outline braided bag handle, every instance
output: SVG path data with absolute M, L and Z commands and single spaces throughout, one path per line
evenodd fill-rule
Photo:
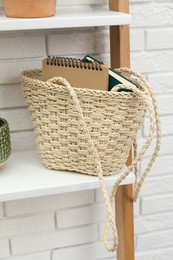
M 135 159 L 132 165 L 134 165 L 135 171 L 135 175 L 136 179 L 134 187 L 134 201 L 136 201 L 142 185 L 153 164 L 155 161 L 160 149 L 161 137 L 161 130 L 159 112 L 158 106 L 155 94 L 154 93 L 152 88 L 143 76 L 135 71 L 131 69 L 125 68 L 120 68 L 122 69 L 117 69 L 118 72 L 122 73 L 124 72 L 133 75 L 144 84 L 143 87 L 145 91 L 149 98 L 151 98 L 151 102 L 152 104 L 150 106 L 150 101 L 149 99 L 148 107 L 150 114 L 150 126 L 149 135 L 147 140 L 145 144 L 142 148 L 141 151 L 137 157 L 137 145 L 135 140 L 134 144 L 134 153 Z M 139 180 L 138 179 L 137 166 L 137 162 L 139 162 L 142 158 L 152 141 L 154 133 L 156 133 L 156 144 L 153 153 L 149 162 L 145 170 L 142 174 Z M 139 89 L 136 88 L 135 91 L 139 93 Z
M 109 196 L 103 174 L 103 172 L 97 150 L 92 139 L 84 118 L 82 110 L 77 96 L 74 89 L 70 85 L 65 79 L 56 77 L 51 79 L 46 82 L 53 83 L 62 85 L 66 87 L 71 97 L 78 112 L 79 118 L 79 124 L 85 134 L 87 135 L 88 139 L 89 145 L 92 149 L 93 153 L 93 157 L 95 161 L 96 167 L 96 172 L 98 176 L 101 188 L 104 198 L 107 210 L 107 213 L 104 230 L 104 244 L 107 250 L 113 252 L 117 249 L 118 243 L 118 237 L 115 219 L 112 208 L 112 206 L 117 189 L 119 185 L 129 174 L 135 167 L 135 173 L 136 179 L 134 187 L 134 200 L 136 200 L 141 187 L 143 182 L 145 178 L 152 166 L 157 156 L 159 150 L 160 144 L 160 124 L 157 103 L 153 92 L 151 88 L 145 80 L 141 75 L 133 71 L 126 68 L 117 70 L 121 73 L 126 72 L 130 73 L 136 76 L 144 83 L 145 87 L 144 93 L 135 87 L 122 85 L 125 89 L 132 90 L 137 93 L 139 97 L 141 97 L 146 104 L 150 114 L 150 128 L 148 137 L 139 154 L 137 155 L 135 150 L 136 155 L 132 163 L 122 175 L 118 179 L 114 185 L 110 196 Z M 154 152 L 148 165 L 146 169 L 142 175 L 138 182 L 137 166 L 138 161 L 139 162 L 151 143 L 155 132 L 155 126 L 156 124 L 157 143 Z M 110 226 L 112 230 L 113 240 L 112 245 L 108 240 L 108 230 Z M 115 87 L 114 87 L 112 91 L 118 91 L 122 86 L 121 84 Z M 149 98 L 150 96 L 152 100 L 152 106 Z

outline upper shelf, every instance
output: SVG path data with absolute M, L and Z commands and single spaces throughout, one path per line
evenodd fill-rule
M 111 25 L 126 25 L 131 23 L 131 15 L 119 12 L 110 11 L 105 8 L 98 8 L 87 7 L 83 8 L 79 7 L 58 7 L 57 9 L 56 16 L 44 18 L 21 19 L 13 18 L 7 18 L 4 13 L 4 12 L 1 8 L 0 13 L 0 31 L 7 31 L 24 30 L 47 29 L 81 27 L 106 26 Z
M 77 173 L 73 172 L 61 171 L 50 170 L 44 167 L 41 162 L 38 155 L 36 151 L 26 151 L 12 154 L 8 161 L 6 162 L 4 166 L 0 171 L 0 201 L 4 201 L 43 196 L 47 195 L 64 193 L 68 192 L 95 189 L 99 188 L 100 186 L 97 176 L 91 176 Z M 117 174 L 110 176 L 105 177 L 105 179 L 107 186 L 113 186 L 113 185 L 119 176 L 126 169 L 122 169 L 122 171 Z M 122 182 L 122 185 L 134 183 L 134 174 L 131 172 L 129 176 Z

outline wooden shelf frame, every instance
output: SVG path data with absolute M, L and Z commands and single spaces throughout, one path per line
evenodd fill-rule
M 49 29 L 89 27 L 98 26 L 110 26 L 110 39 L 111 61 L 111 68 L 124 67 L 130 67 L 130 48 L 129 25 L 132 19 L 129 13 L 129 0 L 109 0 L 109 10 L 96 8 L 97 9 L 89 8 L 88 9 L 78 8 L 69 9 L 66 7 L 58 8 L 56 17 L 36 19 L 21 19 L 11 19 L 6 17 L 1 9 L 0 12 L 0 32 L 2 33 L 8 31 L 34 30 Z M 130 175 L 122 184 L 118 189 L 115 199 L 116 203 L 116 216 L 119 238 L 119 244 L 117 254 L 117 260 L 134 260 L 134 238 L 133 205 L 133 190 L 134 176 Z M 75 181 L 65 187 L 58 185 L 33 189 L 30 187 L 17 190 L 13 189 L 15 184 L 12 180 L 12 178 L 10 183 L 5 182 L 11 186 L 11 191 L 6 189 L 6 192 L 1 190 L 0 199 L 2 201 L 47 195 L 61 193 L 69 191 L 74 191 L 100 187 L 98 181 L 91 176 L 83 176 L 86 177 L 79 181 L 78 176 L 75 184 Z M 106 181 L 109 186 L 117 179 L 114 177 L 108 177 Z M 6 170 L 4 167 L 4 174 L 2 171 L 0 177 L 5 178 Z M 7 166 L 7 174 L 9 178 L 13 171 L 9 171 Z M 131 152 L 127 163 L 131 164 Z M 27 152 L 23 154 L 25 156 Z M 31 152 L 31 158 L 33 155 Z M 35 170 L 38 170 L 36 166 Z M 66 178 L 64 174 L 63 178 Z

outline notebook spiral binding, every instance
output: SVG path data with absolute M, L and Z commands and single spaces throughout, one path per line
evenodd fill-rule
M 56 66 L 61 66 L 77 68 L 86 69 L 98 70 L 102 71 L 102 65 L 98 63 L 94 62 L 85 62 L 81 59 L 65 57 L 52 56 L 48 56 L 46 60 L 47 64 L 47 65 Z

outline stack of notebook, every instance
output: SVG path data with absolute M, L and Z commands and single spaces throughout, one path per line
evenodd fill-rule
M 79 59 L 63 57 L 49 56 L 43 60 L 42 69 L 42 79 L 45 81 L 51 78 L 56 77 L 62 77 L 66 79 L 73 87 L 80 88 L 86 88 L 100 90 L 109 91 L 115 86 L 119 84 L 130 86 L 130 85 L 138 87 L 138 86 L 127 78 L 119 74 L 117 71 L 110 68 L 106 65 L 87 54 L 83 59 Z

